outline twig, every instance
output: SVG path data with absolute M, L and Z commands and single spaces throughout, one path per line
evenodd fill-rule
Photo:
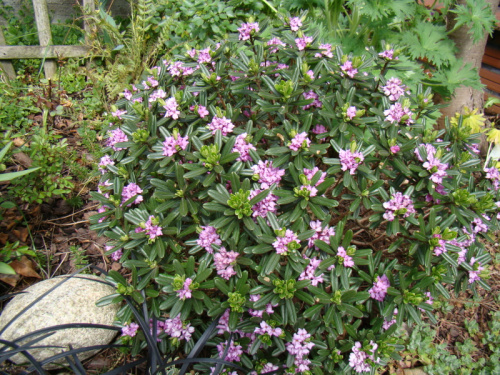
M 82 212 L 84 212 L 88 210 L 90 210 L 99 206 L 99 204 L 96 204 L 96 205 L 89 207 L 65 216 L 53 219 L 46 220 L 41 223 L 50 223 L 53 221 L 61 220 L 67 218 L 74 216 Z
M 54 225 L 57 226 L 70 226 L 79 224 L 88 223 L 89 223 L 89 220 L 82 220 L 84 221 L 80 221 L 71 223 L 61 224 L 50 222 L 48 224 Z M 47 223 L 46 221 L 42 221 L 42 225 L 44 223 Z

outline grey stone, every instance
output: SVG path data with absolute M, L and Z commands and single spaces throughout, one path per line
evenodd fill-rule
M 101 282 L 99 277 L 91 275 L 78 275 L 71 278 L 56 288 L 40 300 L 19 317 L 1 334 L 1 338 L 7 340 L 13 340 L 34 331 L 62 324 L 85 323 L 112 325 L 119 306 L 115 304 L 97 308 L 96 303 L 102 297 L 115 293 L 114 288 Z M 69 349 L 69 344 L 74 348 L 79 348 L 110 343 L 118 332 L 114 330 L 91 328 L 73 328 L 55 331 L 56 333 L 35 344 L 37 346 L 43 346 L 55 345 L 61 348 L 32 349 L 28 351 L 39 361 Z M 0 331 L 23 309 L 49 289 L 67 279 L 67 277 L 58 277 L 42 281 L 26 289 L 23 293 L 16 296 L 8 303 L 0 317 Z M 27 363 L 26 357 L 20 353 L 10 358 L 16 364 Z M 96 351 L 79 353 L 78 357 L 83 360 L 96 353 Z M 65 363 L 64 359 L 56 363 Z M 49 369 L 55 366 L 44 366 Z

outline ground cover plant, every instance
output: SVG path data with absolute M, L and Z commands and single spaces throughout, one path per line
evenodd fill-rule
M 188 50 L 153 67 L 141 83 L 124 92 L 106 141 L 108 152 L 100 161 L 102 178 L 94 198 L 102 204 L 91 227 L 109 238 L 107 254 L 131 271 L 131 280 L 112 270 L 107 278 L 117 284 L 117 293 L 102 303 L 117 302 L 128 296 L 147 305 L 162 353 L 184 357 L 216 318 L 217 334 L 211 336 L 205 349 L 213 364 L 197 364 L 199 371 L 226 366 L 259 373 L 368 373 L 383 365 L 401 349 L 393 334 L 402 323 L 421 322 L 422 313 L 434 323 L 433 300 L 441 296 L 449 298 L 448 289 L 488 288 L 486 266 L 490 258 L 480 239 L 488 239 L 488 231 L 497 229 L 499 170 L 482 162 L 476 147 L 480 137 L 460 117 L 439 132 L 432 129 L 438 115 L 430 89 L 408 79 L 404 55 L 397 48 L 384 44 L 355 56 L 325 43 L 303 25 L 304 19 L 287 16 L 277 28 L 268 23 L 245 22 L 227 39 Z M 123 331 L 121 342 L 133 344 L 133 355 L 145 346 L 151 335 L 135 322 L 129 304 L 117 314 Z

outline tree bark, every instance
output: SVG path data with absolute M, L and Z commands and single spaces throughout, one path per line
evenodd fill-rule
M 464 64 L 469 63 L 475 68 L 480 69 L 483 56 L 488 38 L 487 32 L 481 40 L 475 43 L 469 33 L 469 27 L 462 26 L 451 34 L 450 37 L 455 43 L 458 49 L 456 57 L 463 59 Z M 451 117 L 458 113 L 463 113 L 463 108 L 467 107 L 470 109 L 479 108 L 483 113 L 484 99 L 484 94 L 483 90 L 477 90 L 467 87 L 462 86 L 456 90 L 448 106 L 441 110 L 443 115 L 438 123 L 438 128 L 444 128 L 444 120 L 445 116 Z M 500 0 L 486 0 L 491 6 L 493 13 L 497 10 Z M 454 14 L 450 12 L 448 22 L 450 30 L 455 26 L 456 22 Z M 458 0 L 456 4 L 465 4 L 467 0 Z

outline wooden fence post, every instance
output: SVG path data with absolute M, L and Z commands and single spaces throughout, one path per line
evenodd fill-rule
M 44 46 L 43 47 L 52 45 L 52 38 L 50 26 L 50 22 L 49 18 L 47 5 L 46 0 L 33 0 L 34 10 L 37 27 L 38 31 L 40 46 Z M 56 62 L 52 60 L 45 60 L 44 65 L 45 77 L 50 80 L 56 73 Z
M 0 61 L 0 64 L 2 69 L 5 74 L 6 77 L 10 80 L 14 80 L 16 77 L 16 73 L 11 62 L 9 61 Z M 0 46 L 5 45 L 6 45 L 6 43 L 3 32 L 1 26 L 0 27 Z

